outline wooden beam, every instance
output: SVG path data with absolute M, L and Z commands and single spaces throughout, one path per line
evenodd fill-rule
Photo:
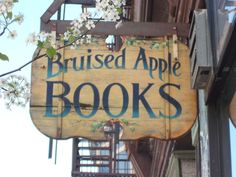
M 114 22 L 99 22 L 94 29 L 92 29 L 89 33 L 89 34 L 96 35 L 122 35 L 143 36 L 153 36 L 157 37 L 166 36 L 173 36 L 171 35 L 176 34 L 179 36 L 183 37 L 187 37 L 188 35 L 189 28 L 189 24 L 181 23 L 174 23 L 152 22 L 124 22 L 122 26 L 120 28 L 116 29 L 116 23 Z M 47 23 L 41 22 L 41 31 L 45 31 L 48 32 L 55 28 L 56 28 L 57 34 L 63 34 L 70 25 L 71 21 L 64 21 L 52 20 Z
M 66 4 L 75 4 L 90 5 L 95 5 L 95 2 L 97 1 L 93 0 L 66 0 L 65 3 Z
M 231 1 L 227 0 L 227 1 L 223 3 L 225 3 L 224 6 L 236 6 L 236 2 L 235 1 Z
M 216 102 L 216 101 L 221 94 L 227 102 L 227 104 L 230 104 L 231 99 L 232 99 L 236 89 L 236 84 L 232 84 L 236 82 L 236 74 L 235 70 L 236 66 L 236 61 L 235 59 L 236 55 L 236 51 L 234 47 L 236 44 L 236 24 L 231 28 L 233 29 L 232 34 L 233 35 L 228 35 L 226 40 L 225 41 L 224 45 L 221 46 L 221 48 L 225 47 L 225 50 L 222 50 L 222 53 L 217 65 L 215 72 L 215 75 L 211 79 L 213 80 L 206 93 L 206 97 L 207 103 L 210 102 Z
M 51 17 L 59 10 L 63 3 L 68 4 L 73 4 L 90 5 L 95 5 L 95 0 L 54 0 L 53 2 L 41 17 L 41 21 L 45 22 L 43 23 L 48 23 Z
M 230 140 L 229 119 L 228 110 L 228 106 L 223 96 L 221 96 L 220 100 L 216 102 L 212 102 L 208 104 L 208 113 L 207 111 L 208 117 L 208 129 L 209 135 L 208 133 L 209 145 L 209 157 L 210 176 L 219 177 L 232 177 L 231 168 L 231 161 Z
M 155 142 L 153 149 L 153 151 L 152 162 L 150 168 L 150 177 L 160 177 L 165 176 L 165 175 L 168 165 L 172 150 L 173 150 L 174 145 L 174 141 L 170 141 L 154 140 Z
M 236 66 L 236 61 L 235 59 L 236 55 L 236 51 L 234 47 L 236 44 L 236 26 L 235 23 L 233 27 L 232 35 L 228 35 L 229 41 L 224 43 L 225 49 L 222 54 L 222 58 L 220 58 L 215 74 L 214 79 L 210 88 L 207 96 L 208 114 L 208 125 L 210 153 L 210 175 L 216 177 L 231 177 L 231 164 L 230 143 L 229 120 L 229 105 L 234 94 L 236 89 L 236 74 L 235 70 Z
M 46 11 L 41 17 L 41 21 L 45 23 L 48 23 L 50 19 L 56 12 L 66 0 L 57 0 L 53 2 Z

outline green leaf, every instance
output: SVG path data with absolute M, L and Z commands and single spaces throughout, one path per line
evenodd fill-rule
M 121 8 L 117 8 L 117 10 L 118 14 L 122 14 L 123 13 L 123 9 Z
M 167 41 L 163 44 L 164 46 L 165 47 L 169 47 L 169 41 Z
M 13 3 L 20 2 L 17 0 L 13 0 Z
M 55 49 L 51 47 L 47 49 L 46 54 L 49 56 L 47 57 L 53 58 L 56 54 L 56 49 Z
M 8 56 L 2 53 L 0 53 L 0 60 L 6 61 L 10 61 L 9 60 Z
M 92 127 L 91 131 L 94 133 L 99 129 L 103 127 L 103 122 L 94 122 L 92 123 Z
M 133 132 L 135 131 L 135 127 L 130 127 L 130 131 Z
M 44 43 L 40 41 L 39 40 L 37 46 L 42 49 L 44 45 Z
M 151 49 L 159 49 L 160 46 L 159 43 L 155 42 L 153 44 L 152 42 Z
M 129 124 L 128 120 L 124 119 L 121 119 L 121 120 L 127 127 Z
M 13 13 L 11 12 L 7 12 L 7 17 L 8 19 L 12 19 Z
M 75 38 L 76 39 L 74 36 L 70 36 L 69 39 L 69 43 L 71 43 L 75 42 Z
M 7 83 L 8 86 L 12 88 L 15 88 L 15 85 L 12 83 Z
M 126 44 L 129 46 L 134 45 L 135 41 L 136 43 L 135 39 L 127 39 Z

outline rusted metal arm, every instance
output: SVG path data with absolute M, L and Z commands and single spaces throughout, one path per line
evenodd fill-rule
M 51 17 L 55 14 L 58 9 L 60 9 L 61 5 L 67 0 L 57 0 L 53 2 L 46 11 L 41 17 L 41 22 L 46 23 L 48 23 L 49 22 Z
M 89 5 L 95 5 L 95 0 L 66 0 L 65 3 L 68 4 L 76 4 Z
M 95 0 L 55 0 L 49 7 L 41 17 L 41 21 L 44 23 L 48 23 L 51 17 L 59 10 L 63 3 L 64 4 L 73 4 L 90 5 L 95 5 Z
M 90 30 L 88 34 L 97 35 L 122 35 L 143 36 L 154 36 L 152 37 L 169 36 L 176 34 L 182 37 L 187 37 L 188 35 L 189 28 L 189 24 L 181 23 L 173 23 L 151 22 L 124 22 L 117 30 L 116 27 L 115 28 L 116 24 L 115 22 L 99 22 L 94 29 Z M 56 20 L 52 20 L 47 23 L 44 23 L 44 21 L 41 21 L 41 31 L 45 31 L 48 32 L 56 29 L 57 34 L 63 34 L 70 25 L 70 21 L 62 20 L 64 21 Z

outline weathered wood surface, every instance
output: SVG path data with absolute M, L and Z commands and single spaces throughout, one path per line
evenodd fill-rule
M 97 23 L 96 27 L 92 29 L 88 32 L 88 34 L 95 35 L 100 35 L 104 36 L 109 35 L 120 35 L 145 36 L 160 37 L 164 35 L 167 36 L 172 36 L 173 34 L 177 34 L 182 37 L 188 37 L 189 33 L 189 24 L 187 23 L 177 23 L 155 22 L 123 22 L 122 26 L 118 28 L 115 27 L 117 23 L 115 22 L 107 22 L 99 21 L 101 22 Z M 46 11 L 44 16 L 41 17 L 42 21 L 41 22 L 41 30 L 44 31 L 49 32 L 56 29 L 57 33 L 60 34 L 65 34 L 63 33 L 67 31 L 68 26 L 70 26 L 71 22 L 70 20 L 53 20 L 47 21 L 52 14 L 47 11 Z
M 231 101 L 229 109 L 229 114 L 233 124 L 234 124 L 235 128 L 236 126 L 236 95 L 235 93 Z
M 104 43 L 100 42 L 97 44 L 91 44 L 82 46 L 76 50 L 68 48 L 59 51 L 62 56 L 60 62 L 65 59 L 77 57 L 77 65 L 80 57 L 88 55 L 88 49 L 91 49 L 91 55 L 92 57 L 91 64 L 99 67 L 99 63 L 95 61 L 93 57 L 97 54 L 106 55 L 110 54 L 116 56 L 122 55 L 122 50 L 125 49 L 125 68 L 121 69 L 117 69 L 112 61 L 108 64 L 110 69 L 104 67 L 97 69 L 87 69 L 75 71 L 72 66 L 72 62 L 68 62 L 68 66 L 67 71 L 61 72 L 58 76 L 47 78 L 48 66 L 48 58 L 43 58 L 37 61 L 32 64 L 32 93 L 30 109 L 32 119 L 36 127 L 44 134 L 51 137 L 61 139 L 72 137 L 83 137 L 93 139 L 105 139 L 102 129 L 98 129 L 92 131 L 94 122 L 99 123 L 114 119 L 119 121 L 126 120 L 127 124 L 122 123 L 124 131 L 121 139 L 136 139 L 144 137 L 153 137 L 161 139 L 174 139 L 186 133 L 193 126 L 197 113 L 196 92 L 190 88 L 190 71 L 188 53 L 188 48 L 184 45 L 179 43 L 177 44 L 173 43 L 168 46 L 155 49 L 150 48 L 151 42 L 142 43 L 131 46 L 125 46 L 118 52 L 109 51 Z M 72 103 L 70 112 L 64 117 L 53 118 L 45 116 L 47 92 L 47 81 L 65 81 L 70 87 L 70 92 L 65 97 Z M 73 96 L 77 87 L 84 83 L 91 83 L 95 85 L 99 92 L 100 100 L 98 109 L 95 115 L 89 118 L 83 118 L 79 116 L 75 110 L 73 102 Z M 103 93 L 107 86 L 113 83 L 119 83 L 128 91 L 128 108 L 122 116 L 112 119 L 105 111 L 102 103 Z M 168 53 L 171 53 L 172 59 L 172 65 L 179 60 L 181 66 L 177 71 L 178 77 L 173 74 L 168 74 L 168 69 L 164 72 L 161 80 L 158 74 L 158 69 L 153 72 L 153 79 L 150 75 L 149 71 L 144 69 L 143 62 L 139 63 L 137 69 L 133 69 L 140 51 L 140 47 L 145 50 L 145 55 L 148 61 L 148 57 L 162 58 L 168 61 Z M 139 118 L 132 118 L 133 112 L 133 83 L 139 83 L 139 94 L 151 83 L 153 84 L 145 94 L 145 98 L 156 116 L 155 118 L 150 118 L 150 113 L 148 113 L 141 100 L 139 100 Z M 120 87 L 117 85 L 111 88 L 109 98 L 109 109 L 111 113 L 115 115 L 119 114 L 122 109 L 123 103 L 123 95 Z M 81 112 L 85 115 L 89 115 L 92 111 L 94 95 L 90 86 L 86 86 L 81 89 L 79 102 L 81 106 Z M 176 107 L 161 96 L 159 92 L 160 88 L 167 83 L 172 83 L 180 86 L 180 89 L 173 87 L 165 87 L 164 92 L 169 95 L 181 104 L 182 111 L 180 115 L 175 118 L 163 118 L 160 114 L 160 112 L 165 115 L 174 115 L 176 112 Z M 53 98 L 53 114 L 59 114 L 66 108 L 64 108 L 62 99 L 57 98 Z M 53 95 L 62 94 L 65 89 L 59 84 L 55 84 L 53 91 Z M 55 64 L 53 68 L 55 74 L 58 70 L 58 66 Z M 165 43 L 164 39 L 159 39 L 158 42 Z

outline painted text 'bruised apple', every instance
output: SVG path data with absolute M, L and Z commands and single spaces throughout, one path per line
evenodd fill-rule
M 178 78 L 181 74 L 179 70 L 181 68 L 181 64 L 178 60 L 172 61 L 172 57 L 170 53 L 168 55 L 168 60 L 151 56 L 148 57 L 144 49 L 140 47 L 131 70 L 147 70 L 150 78 L 155 79 L 160 79 L 164 83 L 161 85 L 156 85 L 155 82 L 146 84 L 141 91 L 139 83 L 131 83 L 131 90 L 129 90 L 121 83 L 115 82 L 106 85 L 104 90 L 99 90 L 95 84 L 91 82 L 78 82 L 78 87 L 71 91 L 70 85 L 64 81 L 46 81 L 47 88 L 45 117 L 60 117 L 62 118 L 67 116 L 70 112 L 73 106 L 78 116 L 82 118 L 91 118 L 95 116 L 98 110 L 102 108 L 110 118 L 121 118 L 126 112 L 129 106 L 132 110 L 132 118 L 140 118 L 140 105 L 142 104 L 151 119 L 156 118 L 176 118 L 180 116 L 182 112 L 181 104 L 172 96 L 167 91 L 169 88 L 174 89 L 179 92 L 182 88 L 179 84 L 164 82 L 163 79 L 164 74 L 172 75 Z M 104 69 L 116 69 L 122 71 L 127 69 L 126 66 L 126 48 L 124 48 L 121 55 L 115 56 L 111 54 L 106 55 L 102 54 L 97 54 L 93 56 L 91 48 L 87 50 L 87 55 L 65 59 L 62 60 L 62 56 L 59 52 L 54 59 L 48 59 L 48 65 L 47 78 L 48 80 L 59 76 L 68 72 L 69 67 L 79 74 L 84 71 Z M 155 89 L 155 93 L 160 95 L 161 99 L 169 103 L 175 110 L 171 115 L 167 115 L 160 110 L 156 112 L 151 108 L 158 105 L 150 105 L 145 96 L 151 89 Z M 113 113 L 110 108 L 109 101 L 111 90 L 115 88 L 119 88 L 122 99 L 122 104 L 119 113 Z M 90 112 L 85 114 L 82 111 L 80 100 L 82 89 L 90 89 L 93 96 Z M 58 99 L 63 102 L 64 108 L 58 113 L 53 113 L 53 99 Z M 62 93 L 56 95 L 54 89 L 57 86 L 63 87 Z M 73 91 L 73 99 L 70 101 L 67 95 Z M 132 92 L 132 96 L 128 94 Z

